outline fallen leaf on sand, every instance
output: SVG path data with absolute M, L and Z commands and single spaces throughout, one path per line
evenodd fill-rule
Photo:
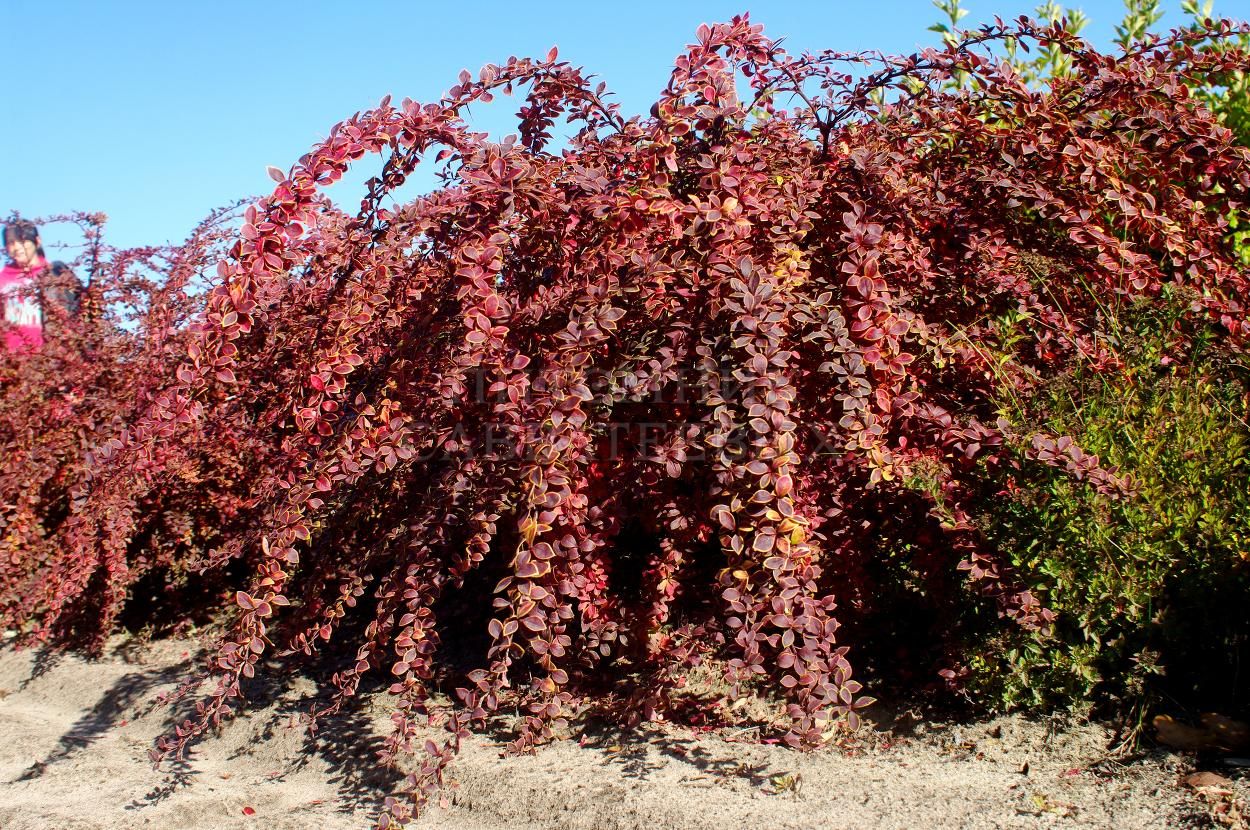
M 1210 772 L 1197 772 L 1187 776 L 1184 780 L 1184 784 L 1196 790 L 1206 791 L 1216 794 L 1232 794 L 1232 785 L 1230 780 L 1220 775 Z
M 1030 800 L 1033 810 L 1017 810 L 1018 813 L 1031 813 L 1039 816 L 1046 813 L 1053 813 L 1065 817 L 1074 815 L 1078 809 L 1073 804 L 1053 799 L 1042 793 L 1033 793 Z

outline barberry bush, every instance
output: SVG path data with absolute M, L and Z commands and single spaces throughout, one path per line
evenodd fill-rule
M 42 553 L 29 564 L 18 542 L 0 588 L 5 623 L 31 639 L 62 643 L 66 631 L 98 643 L 144 572 L 231 586 L 228 629 L 210 659 L 206 697 L 156 754 L 177 755 L 239 705 L 251 678 L 333 650 L 355 656 L 333 675 L 314 716 L 338 709 L 371 677 L 385 677 L 395 712 L 382 763 L 424 753 L 407 786 L 417 798 L 436 787 L 461 738 L 509 704 L 522 712 L 512 749 L 531 749 L 588 700 L 614 700 L 620 718 L 662 711 L 689 668 L 711 660 L 734 688 L 759 687 L 785 697 L 786 743 L 811 747 L 869 703 L 851 670 L 850 649 L 895 592 L 881 589 L 904 569 L 911 589 L 947 611 L 953 629 L 970 603 L 1027 632 L 1052 632 L 1057 616 L 1030 588 L 1027 560 L 1000 546 L 976 520 L 1016 469 L 1055 469 L 1109 501 L 1133 499 L 1140 483 L 1067 435 L 1043 432 L 1002 405 L 1067 372 L 1119 373 L 1125 359 L 1113 328 L 1119 310 L 1186 291 L 1185 315 L 1238 355 L 1245 349 L 1247 283 L 1227 240 L 1228 219 L 1250 189 L 1250 155 L 1190 90 L 1248 64 L 1244 51 L 1201 48 L 1232 31 L 1224 22 L 1172 34 L 1112 56 L 1098 53 L 1061 25 L 997 24 L 908 58 L 828 53 L 790 55 L 746 17 L 699 29 L 649 116 L 626 116 L 593 79 L 552 54 L 467 71 L 438 103 L 385 102 L 338 125 L 248 210 L 199 312 L 146 327 L 132 359 L 134 398 L 103 441 L 86 438 L 64 516 L 29 532 Z M 1058 50 L 1069 70 L 1039 90 L 994 54 L 1007 40 Z M 495 142 L 465 121 L 467 109 L 507 94 L 520 99 L 517 134 Z M 339 209 L 321 192 L 365 157 L 382 160 L 356 211 Z M 414 198 L 395 198 L 421 163 L 438 171 L 440 187 Z M 405 820 L 407 803 L 389 800 L 380 823 Z M 431 718 L 447 736 L 415 746 Z M 190 512 L 192 530 L 178 535 L 168 516 Z M 433 704 L 435 687 L 453 692 L 451 704 Z
M 1159 708 L 1190 714 L 1204 707 L 1244 715 L 1247 693 L 1237 668 L 1245 660 L 1250 623 L 1239 610 L 1249 596 L 1245 533 L 1250 524 L 1250 479 L 1243 460 L 1247 434 L 1245 370 L 1217 335 L 1183 313 L 1193 298 L 1183 289 L 1107 310 L 1106 330 L 1123 364 L 1113 373 L 1092 371 L 1078 361 L 1023 395 L 1003 395 L 999 405 L 1013 423 L 1071 437 L 1082 447 L 1096 452 L 1138 482 L 1132 499 L 1112 500 L 1050 469 L 1018 469 L 974 517 L 994 544 L 1011 556 L 1029 587 L 1057 616 L 1057 627 L 1043 634 L 970 623 L 946 650 L 963 694 L 980 708 L 1072 708 L 1122 716 L 1127 740 L 1138 736 L 1146 711 Z M 1191 91 L 1242 146 L 1250 146 L 1244 114 L 1250 105 L 1245 71 L 1219 72 Z M 1039 89 L 1073 70 L 1066 54 L 1052 46 L 1030 51 L 1008 41 L 1002 55 L 1019 75 Z M 1127 0 L 1115 41 L 1124 49 L 1140 48 L 1158 37 L 1150 32 L 1162 15 L 1158 0 Z M 1087 21 L 1080 13 L 1049 1 L 1037 8 L 1038 17 L 1078 33 Z M 934 0 L 947 22 L 932 27 L 949 40 L 965 12 L 956 1 Z M 1244 265 L 1248 253 L 1237 210 L 1229 213 L 1229 240 Z M 1198 27 L 1213 15 L 1213 3 L 1188 0 L 1181 8 Z M 1243 34 L 1203 45 L 1205 51 L 1245 47 L 1250 40 Z M 1029 320 L 1015 315 L 998 321 L 1009 343 Z M 1071 279 L 1060 271 L 1050 279 Z
M 98 516 L 91 533 L 114 537 L 125 554 L 111 559 L 93 559 L 62 547 L 67 524 L 88 502 L 93 474 L 131 424 L 152 406 L 152 394 L 185 352 L 192 335 L 188 324 L 202 309 L 206 279 L 226 250 L 238 209 L 222 209 L 206 218 L 183 245 L 117 250 L 105 244 L 103 214 L 78 214 L 48 218 L 49 223 L 77 224 L 84 240 L 69 267 L 44 269 L 31 289 L 42 300 L 46 344 L 36 352 L 0 352 L 0 586 L 5 626 L 35 622 L 25 637 L 97 650 L 114 625 L 127 597 L 139 593 L 157 607 L 173 602 L 183 588 L 202 593 L 205 580 L 189 586 L 185 578 L 198 550 L 222 534 L 247 498 L 237 460 L 241 421 L 221 417 L 212 428 L 213 441 L 191 432 L 159 450 L 166 478 L 123 514 Z M 183 621 L 153 613 L 144 623 L 176 625 Z

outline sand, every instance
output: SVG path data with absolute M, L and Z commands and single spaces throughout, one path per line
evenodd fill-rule
M 1183 784 L 1194 759 L 1159 751 L 1126 763 L 1105 760 L 1109 731 L 1096 723 L 1063 727 L 1008 716 L 987 722 L 868 734 L 850 745 L 803 754 L 760 742 L 747 730 L 704 734 L 664 724 L 628 733 L 586 733 L 541 749 L 534 757 L 500 757 L 501 742 L 489 736 L 471 739 L 450 771 L 448 791 L 411 826 L 417 828 L 594 828 L 598 830 L 680 828 L 1191 828 L 1229 826 L 1231 820 L 1216 811 L 1250 800 L 1250 782 L 1220 767 L 1231 780 L 1232 795 L 1204 795 Z M 174 713 L 151 702 L 159 691 L 170 689 L 196 648 L 191 641 L 165 641 L 143 646 L 118 637 L 99 661 L 0 648 L 0 827 L 5 830 L 127 828 L 366 828 L 389 779 L 373 770 L 372 755 L 389 725 L 384 693 L 365 699 L 360 708 L 310 736 L 296 718 L 311 683 L 295 681 L 262 700 L 206 741 L 179 768 L 154 771 L 145 754 Z

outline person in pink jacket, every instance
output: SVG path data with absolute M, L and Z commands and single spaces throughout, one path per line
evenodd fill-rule
M 36 226 L 23 220 L 4 225 L 3 242 L 10 261 L 0 272 L 0 305 L 6 322 L 10 324 L 4 331 L 4 348 L 11 352 L 25 352 L 37 349 L 43 344 L 43 316 L 35 279 L 48 266 Z

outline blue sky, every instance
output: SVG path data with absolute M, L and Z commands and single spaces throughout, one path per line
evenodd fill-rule
M 557 44 L 563 57 L 598 75 L 615 91 L 626 113 L 645 112 L 666 80 L 673 57 L 690 41 L 698 23 L 724 20 L 746 10 L 792 50 L 817 49 L 911 51 L 937 37 L 925 29 L 939 17 L 929 0 L 782 2 L 650 0 L 503 3 L 499 2 L 249 2 L 179 3 L 0 0 L 5 35 L 0 57 L 7 98 L 0 136 L 0 214 L 44 215 L 78 209 L 108 213 L 110 242 L 123 246 L 179 240 L 214 206 L 268 189 L 267 164 L 286 169 L 337 122 L 391 94 L 420 101 L 438 99 L 463 67 L 473 70 L 511 55 L 541 55 Z M 1077 4 L 1093 21 L 1085 36 L 1105 46 L 1122 14 L 1121 0 L 1090 0 Z M 965 0 L 965 26 L 1031 12 L 1035 3 L 1016 0 Z M 1250 17 L 1250 0 L 1217 0 L 1217 13 Z M 1178 0 L 1167 0 L 1162 28 L 1182 23 Z M 49 227 L 44 239 L 55 242 L 69 232 Z M 502 123 L 503 111 L 485 123 Z

